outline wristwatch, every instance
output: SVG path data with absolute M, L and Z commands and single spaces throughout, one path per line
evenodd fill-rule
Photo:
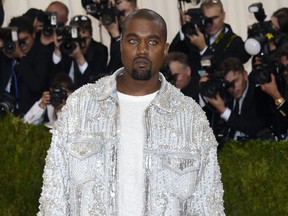
M 278 106 L 280 105 L 284 102 L 284 98 L 282 96 L 281 98 L 275 99 L 275 103 L 277 107 Z

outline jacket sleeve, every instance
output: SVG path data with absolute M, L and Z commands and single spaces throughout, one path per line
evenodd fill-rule
M 221 179 L 220 167 L 219 167 L 217 155 L 217 148 L 218 144 L 212 131 L 205 117 L 198 116 L 195 121 L 196 125 L 198 125 L 197 140 L 200 151 L 201 157 L 201 162 L 199 171 L 198 176 L 198 183 L 195 190 L 194 196 L 190 204 L 190 215 L 217 216 L 221 216 L 225 215 L 224 211 L 223 200 L 223 185 Z
M 46 215 L 44 216 L 53 216 L 55 215 L 60 216 L 64 216 L 69 215 L 69 202 L 68 198 L 69 186 L 68 168 L 67 164 L 68 158 L 67 153 L 64 148 L 65 146 L 67 134 L 67 113 L 62 112 L 58 123 L 57 121 L 58 126 L 53 131 L 52 141 L 46 157 L 46 163 L 44 169 L 42 190 L 39 202 L 40 203 L 38 216 Z

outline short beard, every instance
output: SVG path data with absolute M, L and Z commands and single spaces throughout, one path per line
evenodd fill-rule
M 141 71 L 134 69 L 132 69 L 131 73 L 131 77 L 136 80 L 148 80 L 152 77 L 152 73 L 151 69 L 145 71 Z

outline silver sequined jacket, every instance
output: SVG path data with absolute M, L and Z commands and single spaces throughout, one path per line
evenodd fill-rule
M 44 180 L 41 196 L 38 216 L 44 215 L 49 216 L 87 216 L 91 215 L 104 216 L 118 216 L 118 149 L 120 132 L 119 123 L 119 105 L 116 92 L 116 77 L 122 74 L 123 69 L 119 69 L 111 76 L 102 78 L 95 84 L 88 84 L 77 90 L 69 97 L 54 130 L 51 145 L 46 158 L 46 163 L 43 176 Z M 143 216 L 213 216 L 224 215 L 223 200 L 223 189 L 219 167 L 217 160 L 217 143 L 203 111 L 191 98 L 186 97 L 177 89 L 169 83 L 160 74 L 161 87 L 157 95 L 146 111 L 145 123 L 147 135 L 144 150 L 143 170 L 145 182 L 144 189 L 144 201 Z

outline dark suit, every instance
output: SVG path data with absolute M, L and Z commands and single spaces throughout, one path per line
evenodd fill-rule
M 49 88 L 49 75 L 51 63 L 51 58 L 50 53 L 48 47 L 43 45 L 36 39 L 33 46 L 29 52 L 23 57 L 20 60 L 15 66 L 15 70 L 17 74 L 18 79 L 19 97 L 19 101 L 21 109 L 21 113 L 24 114 L 33 106 L 33 104 L 41 98 L 43 91 L 47 91 Z
M 209 45 L 209 40 L 206 34 L 206 43 L 208 47 L 202 56 L 213 55 L 214 57 L 214 62 L 217 67 L 222 63 L 222 61 L 228 57 L 236 57 L 240 59 L 242 63 L 246 63 L 250 59 L 250 55 L 246 52 L 244 47 L 244 43 L 241 37 L 237 35 L 233 32 L 231 26 L 225 23 L 225 29 L 219 34 L 217 38 L 213 43 L 214 44 Z M 200 66 L 200 61 L 201 57 L 198 49 L 193 45 L 187 37 L 184 38 L 186 39 L 181 42 L 179 32 L 170 44 L 169 52 L 176 51 L 184 52 L 189 56 L 195 67 Z
M 255 87 L 255 85 L 250 78 L 249 81 L 249 85 L 247 91 L 247 93 L 244 98 L 240 109 L 241 113 L 239 114 L 233 111 L 233 101 L 236 99 L 230 98 L 226 101 L 226 106 L 231 110 L 231 114 L 227 121 L 227 122 L 220 118 L 220 114 L 216 113 L 213 113 L 214 117 L 209 119 L 215 122 L 211 122 L 216 137 L 220 137 L 218 135 L 219 126 L 222 128 L 221 133 L 222 131 L 221 137 L 222 139 L 224 135 L 224 141 L 228 139 L 228 138 L 232 138 L 230 132 L 235 131 L 239 131 L 245 134 L 245 138 L 252 139 L 258 138 L 263 139 L 272 139 L 271 132 L 275 132 L 270 128 L 273 128 L 273 119 L 275 115 L 273 107 L 273 100 L 266 94 L 261 90 L 260 86 Z M 221 123 L 221 125 L 218 124 Z
M 42 95 L 42 92 L 48 89 L 49 75 L 49 71 L 50 69 L 49 64 L 51 61 L 51 56 L 49 55 L 49 51 L 46 46 L 42 45 L 39 41 L 35 40 L 33 45 L 29 52 L 25 56 L 18 60 L 14 67 L 17 79 L 18 96 L 17 100 L 19 105 L 19 113 L 22 117 Z M 12 75 L 12 59 L 7 58 L 3 53 L 1 53 L 0 74 L 0 89 L 1 93 L 3 93 Z M 16 97 L 15 85 L 11 90 L 15 97 Z
M 66 55 L 63 55 L 61 61 L 55 66 L 56 73 L 60 73 L 60 72 L 64 73 L 69 74 L 72 62 L 74 61 L 74 88 L 78 88 L 85 84 L 89 83 L 95 80 L 99 74 L 103 74 L 107 73 L 108 50 L 106 46 L 100 43 L 93 40 L 92 40 L 84 56 L 88 64 L 88 66 L 82 75 L 78 65 L 74 59 Z
M 108 64 L 108 71 L 110 74 L 114 72 L 118 69 L 122 67 L 123 67 L 122 61 L 121 58 L 120 43 L 120 39 L 116 40 L 112 38 L 111 40 L 110 49 L 110 60 Z

